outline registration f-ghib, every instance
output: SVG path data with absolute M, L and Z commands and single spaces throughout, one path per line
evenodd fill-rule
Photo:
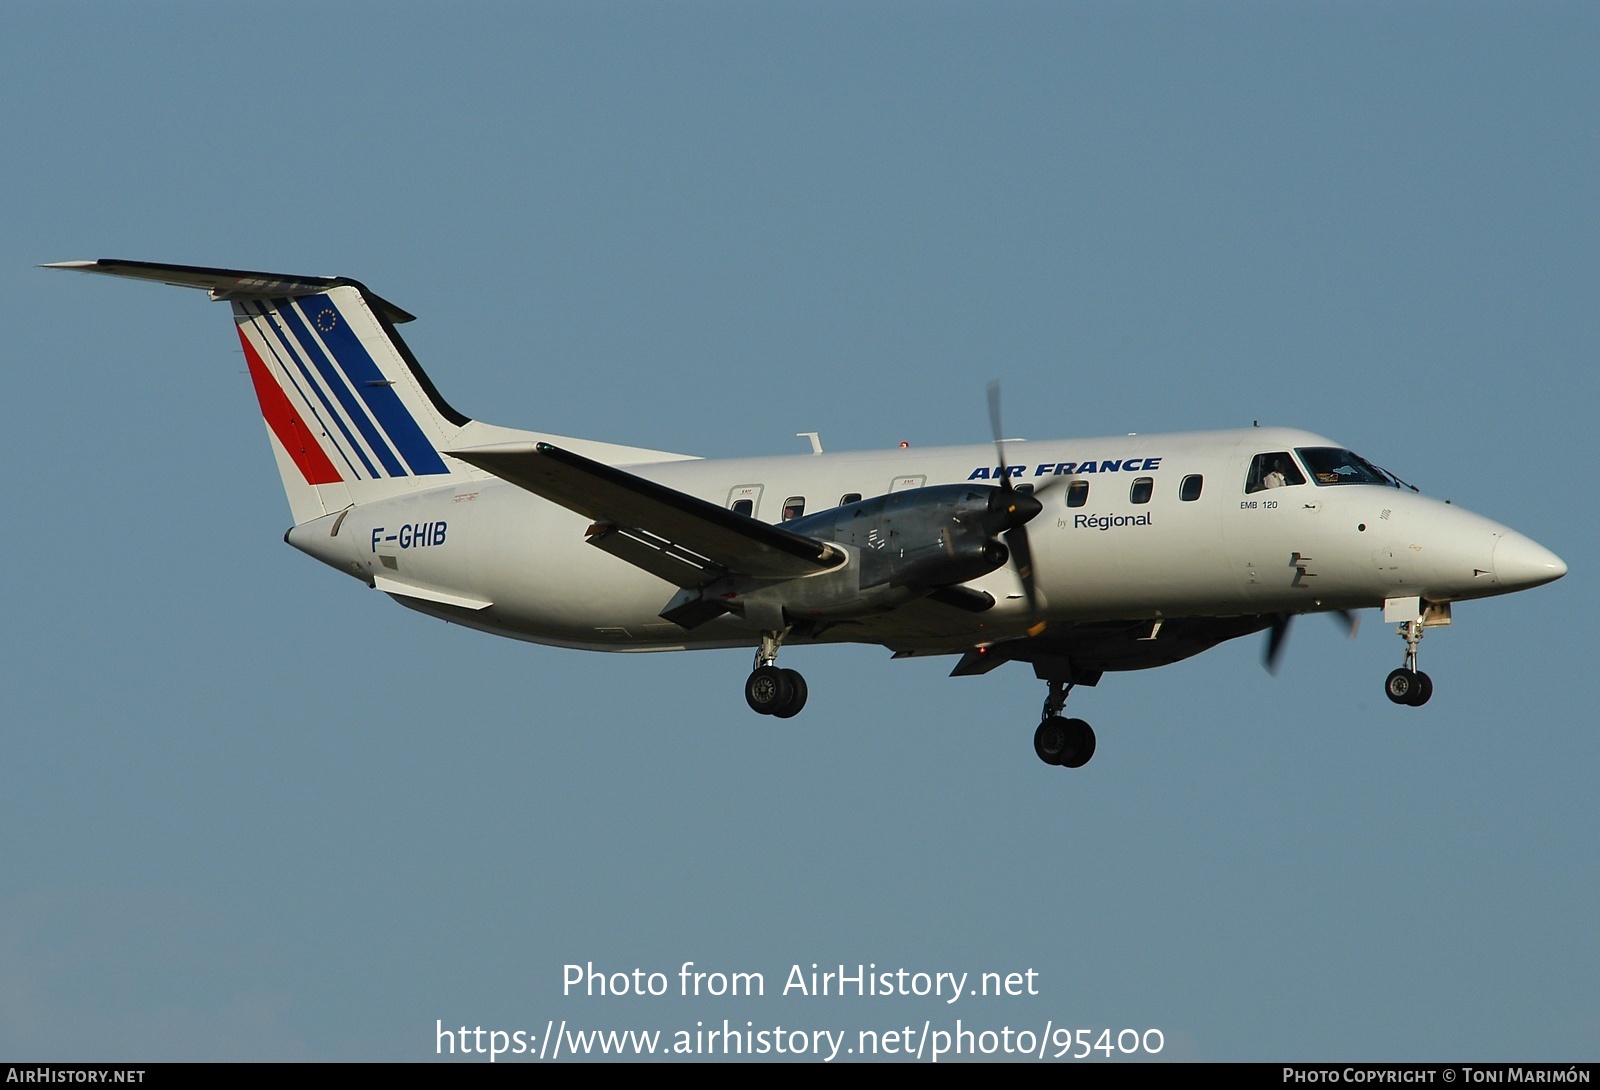
M 813 454 L 721 461 L 501 427 L 469 419 L 444 401 L 395 329 L 413 317 L 353 280 L 108 260 L 54 266 L 204 289 L 229 304 L 294 518 L 287 543 L 418 611 L 495 634 L 565 647 L 617 651 L 755 647 L 744 696 L 755 712 L 789 718 L 807 701 L 805 680 L 775 663 L 783 646 L 827 642 L 880 644 L 900 656 L 958 655 L 953 675 L 975 675 L 1012 661 L 1028 663 L 1049 689 L 1033 745 L 1046 763 L 1078 768 L 1094 754 L 1096 736 L 1085 721 L 1061 715 L 1068 692 L 1105 674 L 1175 663 L 1230 639 L 1266 630 L 1270 666 L 1292 616 L 1319 611 L 1349 621 L 1354 610 L 1378 607 L 1404 638 L 1404 662 L 1384 680 L 1391 702 L 1419 707 L 1433 689 L 1416 661 L 1425 630 L 1450 622 L 1452 603 L 1535 587 L 1563 576 L 1565 562 L 1524 535 L 1471 512 L 1427 498 L 1342 445 L 1303 431 L 1275 428 L 1003 444 L 994 389 L 989 402 L 996 444 L 827 454 L 812 436 Z

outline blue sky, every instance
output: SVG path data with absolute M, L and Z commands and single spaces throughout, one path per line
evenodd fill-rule
M 1029 4 L 132 6 L 22 3 L 0 10 L 0 187 L 10 212 L 0 260 L 9 359 L 0 435 L 14 477 L 5 535 L 7 758 L 0 766 L 0 1055 L 31 1059 L 428 1059 L 436 1025 L 691 1029 L 696 1021 L 856 1030 L 899 1026 L 1160 1028 L 1169 1059 L 1593 1060 L 1600 1051 L 1596 753 L 1591 702 L 1597 525 L 1587 483 L 1596 412 L 1600 13 L 1580 4 Z M 812 690 L 804 716 L 778 724 L 743 707 L 747 652 L 611 657 L 499 641 L 415 616 L 281 544 L 289 518 L 225 309 L 195 293 L 37 271 L 37 263 L 102 256 L 354 277 L 419 316 L 406 338 L 452 404 L 490 422 L 713 456 L 801 452 L 811 429 L 833 450 L 987 440 L 984 382 L 1005 382 L 1009 434 L 1038 437 L 1286 424 L 1333 436 L 1424 488 L 1524 531 L 1571 565 L 1557 585 L 1462 607 L 1421 649 L 1438 692 L 1420 713 L 1391 707 L 1379 691 L 1403 646 L 1374 613 L 1353 642 L 1313 617 L 1298 624 L 1275 679 L 1252 638 L 1160 671 L 1112 676 L 1071 699 L 1101 738 L 1094 764 L 1074 775 L 1043 767 L 1028 748 L 1043 688 L 1024 666 L 947 680 L 948 661 L 895 662 L 871 647 L 792 651 Z M 997 1001 L 775 996 L 791 964 L 1038 973 L 1040 995 Z M 767 974 L 761 1000 L 562 996 L 563 964 L 675 973 L 681 963 Z

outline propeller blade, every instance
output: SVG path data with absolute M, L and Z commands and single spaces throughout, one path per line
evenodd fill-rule
M 1263 664 L 1269 673 L 1275 674 L 1292 618 L 1287 613 L 1274 616 L 1263 655 Z
M 1031 493 L 1037 497 L 1045 495 L 1057 489 L 1067 486 L 1076 477 L 1066 474 L 1051 475 L 1041 483 L 1034 486 Z
M 1016 565 L 1024 590 L 1030 615 L 1037 611 L 1037 597 L 1031 551 L 1026 529 L 1021 524 L 1005 533 L 1005 542 Z
M 1009 492 L 1014 490 L 1004 452 L 1000 405 L 1000 380 L 991 380 L 987 385 L 989 415 L 1001 473 L 1001 490 Z
M 1293 615 L 1289 614 L 1279 614 L 1274 616 L 1263 655 L 1263 664 L 1269 672 L 1275 674 Z M 1326 613 L 1345 629 L 1350 638 L 1354 638 L 1359 628 L 1359 617 L 1349 610 L 1336 610 Z
M 1015 490 L 1005 457 L 1003 441 L 1004 432 L 1001 417 L 999 380 L 991 380 L 987 386 L 990 421 L 996 447 L 1002 478 L 1000 487 L 1006 492 Z M 1038 496 L 1069 484 L 1072 478 L 1066 475 L 1054 475 L 1043 482 L 1032 486 L 1029 490 L 1033 495 Z
M 1023 493 L 1014 486 L 1004 450 L 1000 402 L 1000 382 L 992 379 L 987 386 L 989 414 L 1001 474 L 999 503 L 1003 538 L 1018 571 L 1025 595 L 1030 619 L 1037 621 L 1038 597 L 1031 548 L 1025 525 L 1044 508 L 1037 495 L 1043 488 L 1032 488 Z M 1028 630 L 1030 636 L 1039 634 L 1046 627 L 1041 620 Z M 991 504 L 990 511 L 996 511 L 996 505 Z

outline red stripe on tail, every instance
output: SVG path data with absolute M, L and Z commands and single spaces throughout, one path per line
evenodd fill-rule
M 312 429 L 305 424 L 246 336 L 241 327 L 239 334 L 259 404 L 268 426 L 295 463 L 309 485 L 317 485 L 341 482 L 342 477 L 314 436 Z

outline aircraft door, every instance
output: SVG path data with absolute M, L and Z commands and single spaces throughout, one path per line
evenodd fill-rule
M 727 507 L 736 512 L 755 518 L 759 518 L 761 494 L 764 486 L 760 484 L 742 484 L 731 489 L 727 501 Z

